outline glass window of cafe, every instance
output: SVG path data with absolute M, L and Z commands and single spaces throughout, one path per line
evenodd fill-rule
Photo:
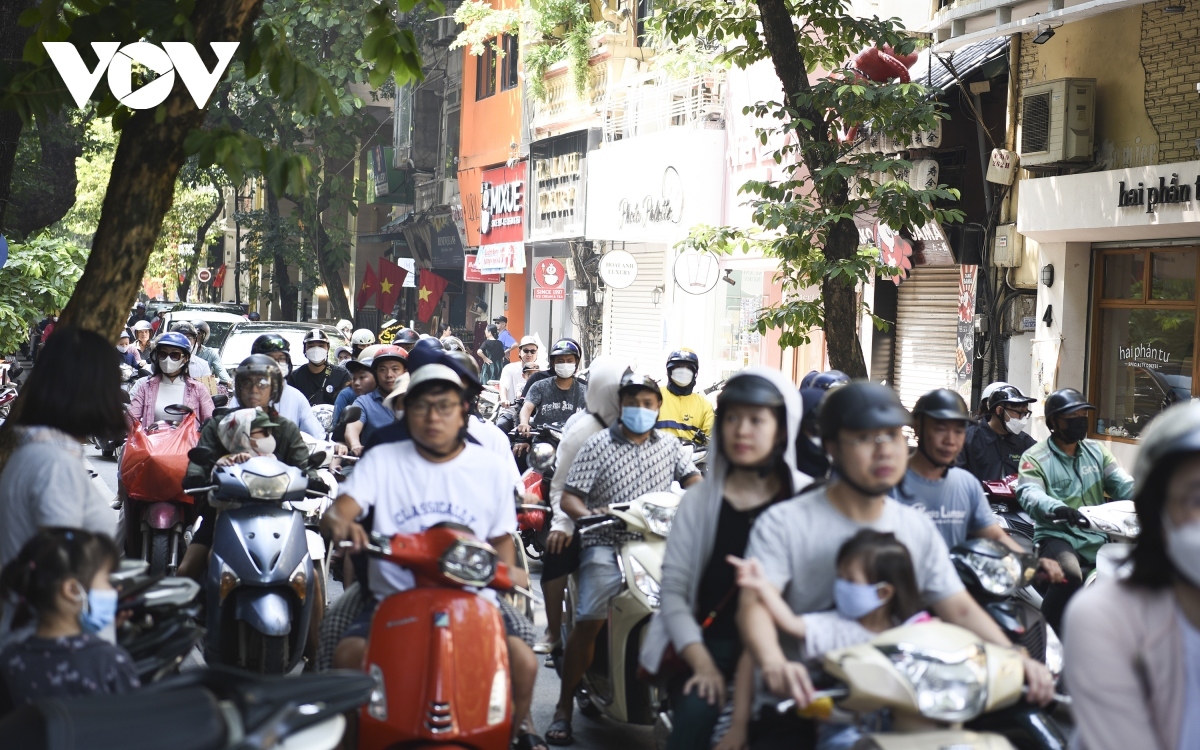
M 1137 438 L 1152 418 L 1170 405 L 1194 396 L 1197 337 L 1197 248 L 1110 249 L 1095 254 L 1091 358 L 1089 400 L 1099 408 L 1094 413 L 1093 432 L 1117 438 Z

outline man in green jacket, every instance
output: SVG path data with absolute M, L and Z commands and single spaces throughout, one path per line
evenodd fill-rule
M 1063 610 L 1071 597 L 1083 584 L 1083 565 L 1094 566 L 1097 552 L 1106 539 L 1104 534 L 1090 529 L 1089 521 L 1077 508 L 1102 504 L 1107 500 L 1124 500 L 1132 498 L 1133 479 L 1119 464 L 1104 443 L 1086 438 L 1089 421 L 1086 411 L 1095 409 L 1079 391 L 1067 388 L 1054 392 L 1045 401 L 1046 422 L 1051 431 L 1051 437 L 1034 445 L 1022 455 L 1016 492 L 1019 503 L 1035 521 L 1034 541 L 1039 546 L 1039 557 L 1057 560 L 1067 580 L 1049 587 L 1043 601 L 1042 611 L 1048 623 L 1059 633 Z

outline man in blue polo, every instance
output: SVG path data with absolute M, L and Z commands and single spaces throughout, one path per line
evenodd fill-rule
M 367 441 L 373 432 L 393 423 L 395 419 L 395 413 L 382 402 L 394 390 L 407 370 L 407 354 L 400 346 L 388 345 L 376 350 L 371 363 L 371 368 L 375 377 L 376 389 L 359 397 L 353 403 L 363 411 L 359 421 L 347 425 L 345 435 L 346 444 L 353 455 L 361 455 Z

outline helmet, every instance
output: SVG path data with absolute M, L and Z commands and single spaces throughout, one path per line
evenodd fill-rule
M 466 352 L 465 347 L 462 341 L 456 337 L 450 336 L 441 341 L 443 348 L 448 352 Z
M 191 339 L 197 339 L 198 335 L 196 327 L 190 321 L 180 321 L 172 324 L 171 328 L 171 332 L 178 332 Z
M 626 368 L 619 382 L 618 396 L 628 393 L 640 390 L 650 390 L 656 394 L 661 395 L 660 387 L 657 381 L 648 375 L 636 372 L 631 368 Z
M 375 343 L 375 335 L 370 330 L 361 328 L 354 331 L 351 337 L 351 344 L 357 346 L 368 346 Z
M 464 382 L 468 390 L 474 389 L 477 394 L 480 389 L 480 369 L 474 357 L 464 351 L 458 350 L 447 351 L 445 355 L 467 373 Z
M 815 375 L 807 387 L 817 388 L 823 390 L 828 390 L 851 383 L 851 379 L 843 372 L 839 370 L 829 370 Z
M 191 344 L 183 333 L 176 331 L 171 331 L 160 336 L 155 343 L 156 350 L 160 347 L 165 346 L 176 347 L 190 353 Z
M 414 330 L 410 328 L 404 328 L 396 333 L 393 343 L 399 345 L 411 346 L 416 344 L 421 338 L 419 334 Z
M 198 341 L 202 343 L 207 341 L 211 334 L 211 329 L 208 323 L 203 320 L 196 320 L 192 322 L 198 334 Z
M 421 385 L 436 381 L 444 382 L 453 386 L 461 392 L 467 387 L 463 382 L 460 375 L 452 368 L 446 364 L 430 363 L 419 368 L 411 374 L 408 384 L 407 394 L 412 394 Z
M 290 355 L 290 348 L 286 339 L 281 335 L 277 333 L 267 333 L 261 335 L 254 340 L 251 349 L 251 354 L 268 354 L 274 352 L 284 352 Z
M 389 361 L 397 361 L 405 365 L 407 370 L 407 354 L 401 347 L 393 345 L 383 345 L 375 352 L 370 365 L 371 369 L 375 370 L 378 365 L 382 362 Z
M 252 354 L 239 364 L 234 373 L 234 390 L 235 396 L 239 391 L 244 381 L 266 377 L 271 381 L 271 395 L 269 403 L 274 406 L 278 401 L 283 391 L 283 376 L 275 360 L 264 354 Z
M 909 426 L 912 418 L 891 388 L 867 381 L 853 381 L 828 393 L 821 403 L 820 418 L 821 435 L 823 439 L 835 439 L 842 430 L 868 430 Z
M 351 321 L 344 319 L 342 319 L 337 322 L 336 326 L 341 331 L 348 336 L 350 335 L 353 329 L 353 325 Z
M 334 352 L 335 357 L 339 357 L 343 353 L 349 354 L 353 357 L 352 349 L 348 346 L 343 345 L 336 348 Z
M 135 309 L 145 309 L 146 305 L 146 303 L 142 301 L 139 300 L 139 301 L 135 303 Z
M 377 345 L 366 346 L 359 354 L 357 359 L 352 359 L 345 364 L 345 368 L 352 373 L 362 369 L 371 370 L 375 354 L 386 345 Z
M 439 339 L 428 334 L 420 334 L 417 343 L 426 342 L 423 346 L 430 347 L 439 350 L 444 350 L 444 345 Z
M 327 347 L 331 344 L 328 337 L 320 328 L 314 328 L 304 335 L 303 346 L 306 351 L 312 343 L 324 343 Z
M 577 360 L 581 360 L 582 356 L 581 347 L 574 341 L 570 339 L 561 339 L 554 344 L 549 353 L 551 359 L 556 356 L 565 355 L 574 355 Z M 657 390 L 657 383 L 655 387 Z
M 728 405 L 739 404 L 777 408 L 781 408 L 785 406 L 784 398 L 775 385 L 765 378 L 759 375 L 749 374 L 740 374 L 734 376 L 727 381 L 717 399 L 717 409 L 721 410 Z
M 692 368 L 694 372 L 698 372 L 699 366 L 699 359 L 697 354 L 693 351 L 689 349 L 682 349 L 671 352 L 667 359 L 666 366 L 668 374 L 675 368 L 681 366 L 688 366 Z
M 1151 421 L 1140 437 L 1140 448 L 1134 468 L 1134 498 L 1139 497 L 1150 479 L 1157 474 L 1166 459 L 1186 453 L 1200 452 L 1200 401 L 1191 401 L 1169 407 Z
M 1064 388 L 1051 393 L 1046 399 L 1044 405 L 1045 415 L 1047 419 L 1066 413 L 1084 409 L 1094 410 L 1096 407 L 1088 403 L 1084 397 L 1078 390 L 1070 388 Z
M 967 421 L 971 419 L 967 405 L 959 394 L 951 390 L 943 388 L 931 391 L 920 397 L 911 412 L 915 416 L 925 416 L 938 420 Z
M 1010 385 L 1004 384 L 993 390 L 987 401 L 987 407 L 989 411 L 993 410 L 998 406 L 1002 404 L 1027 404 L 1037 402 L 1034 398 L 1025 397 L 1017 387 Z
M 996 381 L 984 387 L 981 393 L 981 402 L 988 403 L 992 394 L 1000 388 L 1008 387 L 1011 385 L 1002 381 Z
M 118 340 L 123 338 L 132 340 L 133 336 L 131 331 L 127 328 L 121 331 L 118 335 Z
M 256 311 L 248 313 L 248 319 L 253 322 L 256 322 L 260 320 L 260 314 Z
M 133 327 L 133 331 L 149 331 L 153 330 L 153 327 L 149 321 L 145 320 L 140 320 L 135 323 Z
M 819 431 L 819 422 L 820 406 L 827 392 L 819 389 L 808 387 L 799 389 L 802 406 L 802 414 L 801 427 L 811 434 Z

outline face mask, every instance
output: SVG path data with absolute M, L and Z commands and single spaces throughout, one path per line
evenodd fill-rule
M 1066 427 L 1055 431 L 1055 434 L 1063 441 L 1067 443 L 1076 443 L 1082 440 L 1086 437 L 1088 425 L 1088 417 L 1075 417 L 1073 418 L 1065 419 Z
M 554 368 L 556 375 L 561 378 L 569 378 L 573 376 L 576 369 L 576 365 L 568 363 L 561 364 L 556 364 Z
M 1005 426 L 1009 433 L 1013 435 L 1021 434 L 1027 428 L 1029 421 L 1029 417 L 1019 419 L 1009 418 L 1005 420 Z
M 322 347 L 316 346 L 311 346 L 306 352 L 306 357 L 310 363 L 317 364 L 327 361 L 327 352 Z
M 276 363 L 284 379 L 286 379 L 290 374 L 290 370 L 289 366 L 285 363 Z
M 118 599 L 117 591 L 113 589 L 101 590 L 94 589 L 88 592 L 85 606 L 79 617 L 80 625 L 85 632 L 93 635 L 97 634 L 114 623 L 117 609 Z
M 685 387 L 691 384 L 694 379 L 694 374 L 688 367 L 677 367 L 672 371 L 670 376 L 672 381 L 677 385 L 681 387 Z
M 841 618 L 851 620 L 859 620 L 879 608 L 886 602 L 878 597 L 879 588 L 884 584 L 859 584 L 839 578 L 835 582 L 834 596 L 837 612 Z
M 118 344 L 116 348 L 121 354 L 127 353 L 129 346 L 124 344 Z
M 1166 554 L 1177 570 L 1184 578 L 1194 585 L 1200 582 L 1200 523 L 1189 523 L 1176 528 L 1169 519 L 1164 517 L 1163 522 L 1166 545 Z
M 647 433 L 654 427 L 658 415 L 657 411 L 633 406 L 626 406 L 621 409 L 621 423 L 632 432 L 639 435 Z
M 167 376 L 173 376 L 183 368 L 184 363 L 183 359 L 178 360 L 167 359 L 159 361 L 159 367 Z
M 250 441 L 251 446 L 255 453 L 260 456 L 273 455 L 276 448 L 276 441 L 274 436 L 269 436 L 265 438 L 251 438 Z

